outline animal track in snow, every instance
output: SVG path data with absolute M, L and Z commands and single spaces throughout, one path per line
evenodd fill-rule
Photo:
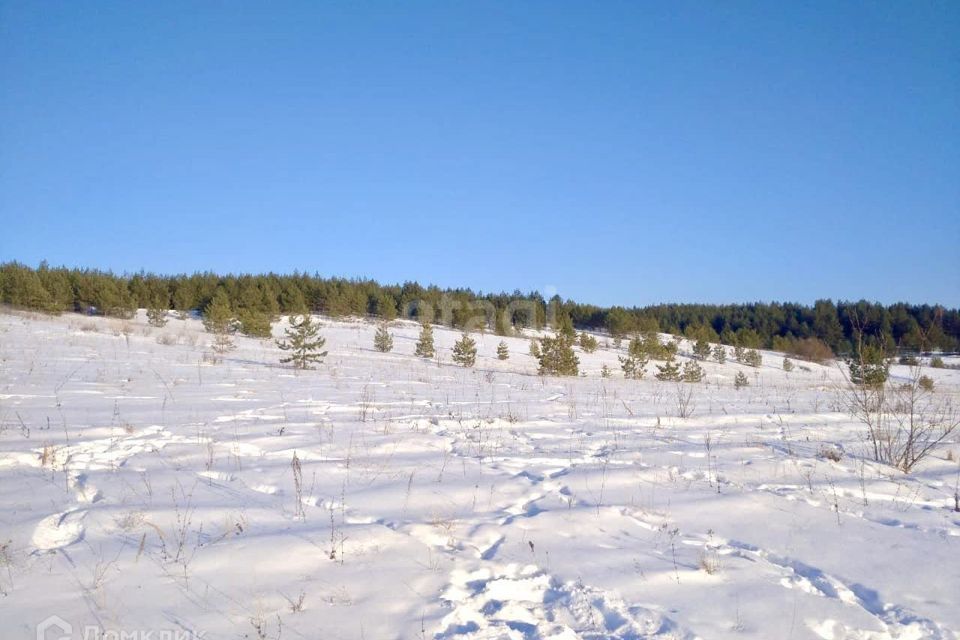
M 637 640 L 645 638 L 695 638 L 692 634 L 682 632 L 674 622 L 651 610 L 640 607 L 629 608 L 618 599 L 580 583 L 563 583 L 534 565 L 510 564 L 499 568 L 482 568 L 474 571 L 454 570 L 451 575 L 451 583 L 441 597 L 453 609 L 441 620 L 441 630 L 434 635 L 435 640 L 461 639 L 470 640 L 501 638 L 516 640 Z
M 826 640 L 858 639 L 869 640 L 897 639 L 956 640 L 956 635 L 933 621 L 923 617 L 900 605 L 883 602 L 877 592 L 860 584 L 848 582 L 803 562 L 774 553 L 744 542 L 729 540 L 725 545 L 735 551 L 766 562 L 787 572 L 779 584 L 787 588 L 798 588 L 806 592 L 837 600 L 849 605 L 859 607 L 876 619 L 886 631 L 879 633 L 875 631 L 850 628 L 836 621 L 826 620 L 808 625 L 812 630 Z
M 38 551 L 51 551 L 68 546 L 78 541 L 83 537 L 85 530 L 83 522 L 86 511 L 69 511 L 50 515 L 39 522 L 35 528 L 32 538 L 32 544 Z

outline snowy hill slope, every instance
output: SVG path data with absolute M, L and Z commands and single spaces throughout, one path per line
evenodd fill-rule
M 69 315 L 57 318 L 0 313 L 0 638 L 35 638 L 35 625 L 55 614 L 80 638 L 89 626 L 110 633 L 194 634 L 206 638 L 829 638 L 955 638 L 960 626 L 960 514 L 952 510 L 960 468 L 960 444 L 952 440 L 909 476 L 865 458 L 862 428 L 843 409 L 842 377 L 836 367 L 807 364 L 786 374 L 781 354 L 764 353 L 761 368 L 706 362 L 706 382 L 692 385 L 623 379 L 612 347 L 579 355 L 584 378 L 539 378 L 525 338 L 509 337 L 510 360 L 496 360 L 497 335 L 476 336 L 480 354 L 473 370 L 451 366 L 449 350 L 459 333 L 436 328 L 440 363 L 413 358 L 418 325 L 394 322 L 395 351 L 382 355 L 371 348 L 375 325 L 362 321 L 322 321 L 330 355 L 315 372 L 281 368 L 273 342 L 243 338 L 220 365 L 205 359 L 209 338 L 197 320 L 171 320 L 167 327 Z M 960 371 L 930 370 L 939 394 L 958 394 Z M 678 418 L 678 394 L 691 391 L 692 416 Z M 742 369 L 751 385 L 737 391 L 732 378 Z M 615 372 L 609 380 L 598 375 L 604 363 Z

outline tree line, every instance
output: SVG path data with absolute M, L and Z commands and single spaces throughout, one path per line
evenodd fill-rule
M 346 279 L 305 273 L 220 275 L 211 272 L 173 275 L 142 273 L 119 275 L 100 270 L 52 267 L 43 262 L 36 269 L 17 262 L 0 263 L 0 303 L 48 313 L 79 312 L 129 318 L 137 309 L 174 310 L 184 315 L 205 310 L 218 298 L 232 309 L 245 333 L 258 336 L 276 315 L 312 312 L 334 317 L 375 316 L 388 321 L 401 317 L 442 324 L 466 330 L 491 330 L 503 336 L 518 328 L 557 327 L 569 320 L 575 328 L 608 331 L 614 339 L 658 331 L 704 341 L 752 349 L 767 348 L 805 355 L 849 354 L 866 341 L 888 352 L 931 350 L 956 351 L 960 348 L 960 310 L 937 306 L 900 303 L 888 305 L 865 301 L 819 300 L 811 305 L 778 302 L 716 305 L 704 304 L 665 304 L 642 307 L 602 307 L 554 297 L 546 300 L 539 292 L 485 293 L 462 288 L 446 289 L 412 282 L 385 286 L 368 279 Z

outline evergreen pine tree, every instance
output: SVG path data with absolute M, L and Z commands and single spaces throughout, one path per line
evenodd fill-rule
M 294 283 L 285 283 L 279 295 L 279 306 L 281 312 L 292 315 L 297 314 L 306 314 L 308 311 L 308 305 L 301 289 Z
M 573 350 L 576 334 L 568 332 L 559 332 L 553 337 L 545 337 L 540 340 L 539 375 L 575 376 L 579 374 L 579 361 Z
M 3 300 L 12 306 L 41 311 L 46 311 L 52 308 L 53 300 L 49 293 L 44 287 L 40 278 L 34 271 L 24 266 L 14 263 L 5 269 L 3 283 Z
M 783 370 L 788 373 L 794 369 L 794 363 L 788 358 L 784 356 L 783 363 Z
M 275 342 L 281 350 L 290 352 L 289 356 L 281 358 L 280 363 L 293 363 L 294 369 L 310 369 L 313 363 L 320 363 L 327 354 L 327 351 L 320 351 L 325 343 L 325 339 L 319 335 L 320 324 L 314 322 L 309 314 L 291 315 L 289 319 L 289 327 L 285 330 L 286 339 Z
M 425 321 L 421 326 L 418 342 L 416 343 L 415 354 L 416 356 L 429 359 L 433 357 L 435 353 L 433 333 L 432 326 Z
M 167 324 L 168 303 L 163 296 L 158 295 L 153 297 L 150 305 L 147 310 L 148 321 L 151 326 L 162 327 Z
M 473 367 L 476 359 L 477 349 L 475 341 L 465 332 L 461 338 L 454 345 L 452 352 L 452 358 L 454 362 L 464 367 Z
M 386 323 L 381 323 L 378 327 L 374 337 L 374 347 L 377 351 L 386 353 L 391 351 L 393 347 L 393 337 L 389 332 Z
M 847 362 L 849 370 L 850 381 L 855 385 L 880 386 L 885 383 L 889 375 L 889 366 L 882 348 L 871 344 L 861 344 L 849 358 Z
M 647 331 L 641 336 L 637 336 L 631 342 L 631 352 L 635 349 L 645 354 L 652 359 L 662 359 L 664 356 L 664 351 L 662 343 L 660 342 L 658 334 L 654 331 Z M 634 342 L 638 344 L 634 348 Z
M 50 313 L 59 313 L 73 308 L 74 293 L 66 268 L 50 269 L 45 261 L 40 264 L 37 272 L 43 287 L 50 297 L 50 305 L 46 311 Z M 2 282 L 2 268 L 0 268 L 0 282 Z
M 181 284 L 174 293 L 173 298 L 174 308 L 180 320 L 185 320 L 189 318 L 193 302 L 192 294 L 186 284 Z
M 669 362 L 673 362 L 679 350 L 679 342 L 675 339 L 669 341 L 663 345 L 663 350 L 664 358 Z
M 597 349 L 598 345 L 597 339 L 584 331 L 582 331 L 579 336 L 579 343 L 582 350 L 586 353 L 593 353 Z
M 562 335 L 573 344 L 576 340 L 576 332 L 571 319 L 569 316 L 564 314 L 560 319 L 558 323 L 556 332 L 558 335 Z
M 701 360 L 705 360 L 711 355 L 711 348 L 709 342 L 701 336 L 696 342 L 693 348 L 694 355 Z
M 749 386 L 749 381 L 745 374 L 741 371 L 738 371 L 735 377 L 734 383 L 735 389 L 739 390 L 744 387 Z
M 713 358 L 716 362 L 720 364 L 725 364 L 727 355 L 725 347 L 721 344 L 717 344 L 713 349 L 712 354 Z
M 495 310 L 494 330 L 496 335 L 501 336 L 507 336 L 511 334 L 509 321 L 506 310 Z
M 704 372 L 701 366 L 695 361 L 690 361 L 684 362 L 682 373 L 682 380 L 685 382 L 695 383 L 703 381 L 704 376 Z
M 755 349 L 748 349 L 744 354 L 742 362 L 747 365 L 753 367 L 760 367 L 762 363 L 762 359 L 760 353 Z
M 375 300 L 373 312 L 380 317 L 383 321 L 388 322 L 394 320 L 397 316 L 397 308 L 395 299 L 387 293 L 381 293 Z
M 236 328 L 236 322 L 231 308 L 229 299 L 224 291 L 219 289 L 205 309 L 203 322 L 206 330 L 214 335 L 212 346 L 215 353 L 222 354 L 235 348 L 232 339 L 232 335 Z
M 744 363 L 746 355 L 746 348 L 738 344 L 734 346 L 734 356 L 735 360 L 739 363 Z
M 658 380 L 665 381 L 677 381 L 681 379 L 680 364 L 668 360 L 665 364 L 656 366 L 658 371 L 655 376 Z
M 501 341 L 497 347 L 497 356 L 499 360 L 507 360 L 509 357 L 509 351 L 507 343 L 505 341 Z
M 540 344 L 538 339 L 531 339 L 529 347 L 529 354 L 535 358 L 539 359 L 541 355 L 541 351 Z
M 247 336 L 259 338 L 270 338 L 272 334 L 272 330 L 270 317 L 265 313 L 256 309 L 248 308 L 239 312 L 240 332 Z
M 646 372 L 645 367 L 648 362 L 646 355 L 641 356 L 627 355 L 626 357 L 618 356 L 625 378 L 630 379 L 642 379 Z
M 601 368 L 601 377 L 604 378 L 610 378 L 611 376 L 611 371 L 609 367 L 608 367 L 606 363 L 604 363 Z

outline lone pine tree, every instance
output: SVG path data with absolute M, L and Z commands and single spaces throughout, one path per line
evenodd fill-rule
M 162 295 L 158 295 L 153 298 L 147 311 L 148 322 L 151 326 L 160 327 L 164 327 L 167 323 L 168 302 Z
M 685 382 L 689 382 L 694 383 L 703 381 L 704 372 L 701 366 L 696 361 L 688 361 L 683 365 L 682 376 L 682 380 Z
M 762 359 L 760 353 L 755 349 L 750 349 L 745 352 L 743 359 L 743 363 L 749 366 L 754 367 L 761 367 Z
M 711 348 L 709 342 L 705 338 L 701 337 L 696 342 L 693 348 L 693 352 L 696 357 L 702 360 L 706 360 L 711 354 Z
M 657 365 L 657 372 L 655 376 L 658 380 L 665 381 L 677 381 L 681 379 L 680 366 L 679 364 L 671 361 L 661 365 Z
M 497 347 L 497 356 L 499 360 L 505 360 L 509 359 L 509 349 L 507 344 L 505 341 L 501 341 Z
M 203 322 L 206 330 L 214 335 L 212 347 L 216 353 L 223 354 L 235 348 L 232 339 L 232 335 L 236 327 L 236 322 L 226 293 L 220 288 L 205 309 Z
M 744 387 L 749 386 L 749 381 L 745 374 L 741 371 L 738 371 L 735 377 L 734 383 L 735 389 L 739 390 Z
M 716 362 L 723 365 L 726 361 L 727 354 L 724 346 L 718 343 L 713 349 L 712 356 Z
M 435 353 L 433 333 L 432 326 L 426 322 L 421 325 L 421 329 L 415 350 L 415 355 L 424 358 L 432 358 Z
M 625 378 L 630 379 L 642 379 L 646 372 L 645 368 L 649 361 L 646 355 L 639 356 L 629 355 L 625 357 L 618 356 Z
M 744 363 L 746 354 L 746 348 L 738 344 L 734 345 L 734 356 L 735 360 L 739 363 Z
M 663 347 L 664 358 L 669 362 L 673 362 L 675 358 L 679 351 L 679 344 L 677 340 L 673 339 L 664 344 Z
M 596 338 L 588 334 L 584 331 L 582 331 L 579 336 L 579 343 L 582 350 L 586 353 L 592 353 L 598 348 L 598 342 Z
M 877 345 L 867 344 L 858 344 L 854 352 L 849 358 L 847 362 L 849 373 L 850 382 L 856 385 L 872 386 L 874 387 L 881 386 L 886 382 L 889 375 L 889 366 L 883 349 Z
M 576 334 L 568 332 L 558 332 L 555 337 L 545 337 L 540 339 L 539 371 L 539 375 L 576 376 L 579 372 L 579 361 L 573 350 L 573 346 Z
M 374 347 L 377 351 L 386 353 L 391 351 L 393 347 L 393 337 L 388 331 L 386 323 L 381 323 L 378 327 L 374 337 Z
M 464 367 L 471 367 L 475 364 L 477 349 L 475 341 L 465 332 L 461 338 L 454 345 L 452 352 L 452 358 L 454 362 Z
M 320 324 L 314 322 L 308 314 L 298 316 L 292 315 L 289 319 L 289 326 L 285 332 L 286 336 L 285 340 L 278 340 L 276 344 L 281 350 L 290 352 L 289 356 L 281 358 L 280 363 L 292 363 L 295 369 L 310 369 L 312 364 L 322 362 L 322 358 L 327 355 L 327 351 L 320 351 L 325 343 L 325 339 L 319 335 Z

